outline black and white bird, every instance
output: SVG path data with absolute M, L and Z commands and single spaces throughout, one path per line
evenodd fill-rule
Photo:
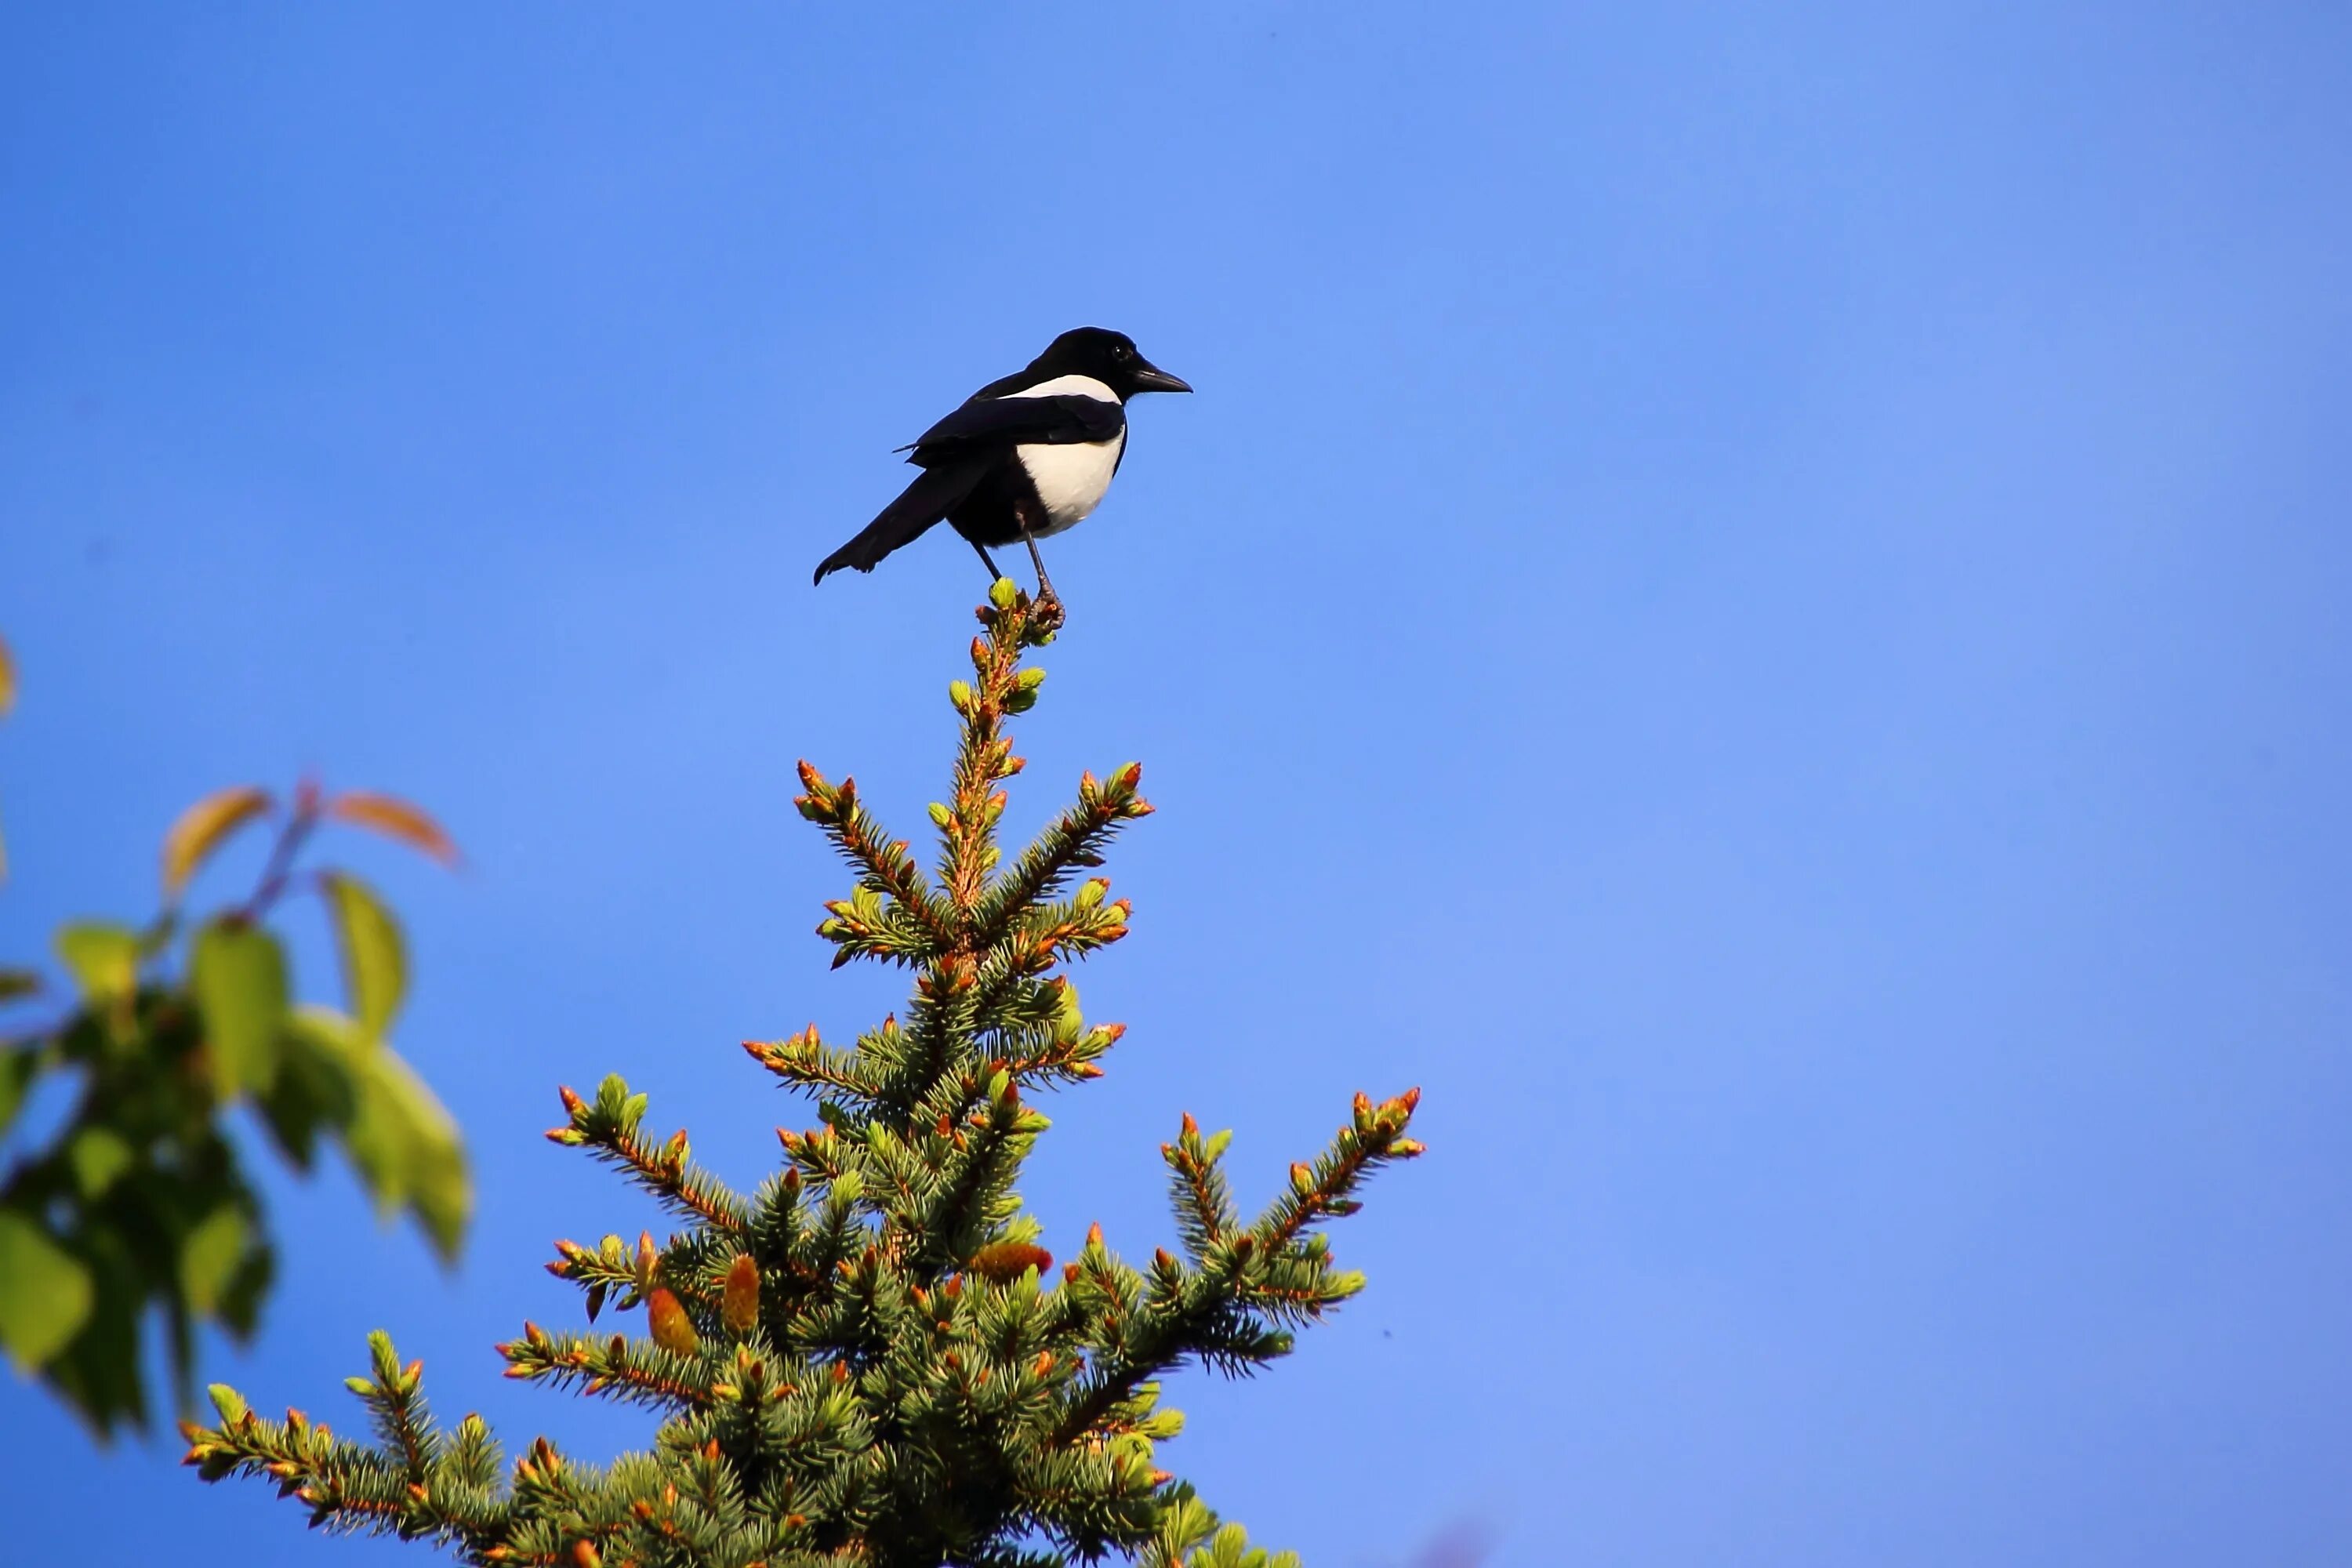
M 1025 543 L 1037 574 L 1041 596 L 1053 596 L 1035 541 L 1064 531 L 1087 517 L 1101 501 L 1125 454 L 1127 399 L 1142 392 L 1191 392 L 1188 384 L 1150 363 L 1125 334 L 1088 326 L 1064 332 L 1024 370 L 985 385 L 910 446 L 908 461 L 925 470 L 862 531 L 818 564 L 814 581 L 846 566 L 866 572 L 944 519 L 976 549 L 994 581 L 1000 574 L 987 547 Z

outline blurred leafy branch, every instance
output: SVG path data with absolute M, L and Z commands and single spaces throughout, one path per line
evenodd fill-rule
M 226 1118 L 246 1106 L 289 1163 L 307 1173 L 322 1136 L 340 1144 L 383 1215 L 410 1212 L 445 1260 L 454 1255 L 471 1208 L 471 1185 L 457 1128 L 436 1098 L 386 1041 L 406 986 L 401 927 L 380 896 L 350 872 L 304 862 L 318 829 L 334 823 L 385 836 L 449 864 L 456 846 L 429 816 L 399 798 L 360 791 L 329 795 L 305 781 L 286 802 L 257 785 L 222 790 L 191 805 L 166 834 L 161 855 L 162 909 L 143 928 L 105 921 L 70 921 L 53 939 L 73 994 L 61 1016 L 0 1036 L 0 1343 L 22 1372 L 36 1373 L 102 1437 L 149 1418 L 142 1330 L 151 1310 L 161 1310 L 179 1405 L 193 1398 L 195 1331 L 211 1321 L 242 1342 L 254 1332 L 276 1260 L 262 1206 Z M 343 1007 L 295 1002 L 280 920 L 302 894 L 316 893 L 332 928 L 342 971 Z M 258 882 L 242 901 L 200 916 L 184 903 L 195 873 L 230 837 L 267 823 L 276 836 Z M 0 965 L 0 1008 L 37 1005 L 48 990 L 39 971 Z M 14 703 L 15 667 L 0 645 L 0 714 Z M 54 1093 L 71 1109 L 17 1121 L 31 1100 Z

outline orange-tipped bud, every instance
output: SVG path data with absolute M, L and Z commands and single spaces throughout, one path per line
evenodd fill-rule
M 1182 1114 L 1182 1132 L 1188 1136 L 1197 1136 L 1199 1131 L 1197 1121 L 1189 1111 Z
M 652 1336 L 660 1347 L 677 1355 L 691 1355 L 699 1348 L 699 1338 L 688 1314 L 675 1294 L 667 1288 L 656 1288 L 648 1298 L 648 1315 Z
M 1028 1243 L 1004 1240 L 983 1247 L 970 1259 L 970 1270 L 999 1283 L 1010 1283 L 1033 1268 L 1042 1273 L 1052 1266 L 1052 1255 L 1047 1250 Z
M 1101 1227 L 1098 1222 L 1091 1223 L 1087 1237 L 1087 1246 L 1098 1248 L 1104 1246 L 1104 1238 Z
M 749 1334 L 759 1321 L 761 1280 L 758 1267 L 748 1255 L 739 1254 L 730 1266 L 723 1294 L 722 1316 L 729 1328 L 737 1334 Z
M 561 1086 L 559 1091 L 562 1101 L 567 1112 L 576 1115 L 584 1108 L 584 1103 L 581 1097 L 568 1086 Z
M 583 1539 L 575 1542 L 571 1554 L 571 1560 L 575 1568 L 601 1568 L 602 1559 L 600 1552 L 593 1542 Z

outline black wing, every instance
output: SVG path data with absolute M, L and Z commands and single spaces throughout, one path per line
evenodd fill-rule
M 924 433 L 908 449 L 916 454 L 910 460 L 927 466 L 970 450 L 977 444 L 1076 444 L 1103 441 L 1117 436 L 1124 429 L 1124 410 L 1118 403 L 1076 395 L 1055 395 L 1046 396 L 976 398 L 961 405 Z

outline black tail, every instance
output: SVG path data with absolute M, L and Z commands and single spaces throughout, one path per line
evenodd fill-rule
M 921 535 L 968 496 L 982 473 L 982 465 L 964 463 L 927 469 L 859 533 L 824 560 L 816 569 L 814 581 L 820 584 L 827 574 L 847 566 L 869 573 L 886 556 Z

